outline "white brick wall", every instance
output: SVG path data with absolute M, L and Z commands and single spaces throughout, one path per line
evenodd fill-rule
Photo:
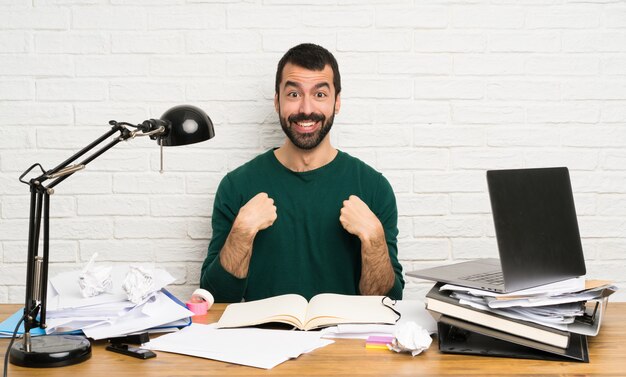
M 215 190 L 224 174 L 259 153 L 283 142 L 272 103 L 275 65 L 286 49 L 300 42 L 318 42 L 334 52 L 339 61 L 344 81 L 343 104 L 332 135 L 335 145 L 380 169 L 394 186 L 398 200 L 400 261 L 408 269 L 497 255 L 484 174 L 487 169 L 567 165 L 570 169 L 590 277 L 611 279 L 626 289 L 626 34 L 626 0 L 475 0 L 471 1 L 359 0 L 6 0 L 0 2 L 0 302 L 23 302 L 29 189 L 16 180 L 23 170 L 37 161 L 49 169 L 108 130 L 109 119 L 136 123 L 158 116 L 175 104 L 190 103 L 205 109 L 215 123 L 217 138 L 202 144 L 165 151 L 165 174 L 158 174 L 158 149 L 150 140 L 139 139 L 120 144 L 58 187 L 52 199 L 52 273 L 80 267 L 97 251 L 103 263 L 149 263 L 166 268 L 178 278 L 172 290 L 184 299 L 198 284 L 200 268 L 211 236 L 210 217 Z M 405 297 L 421 297 L 430 283 L 408 279 Z M 615 294 L 615 300 L 626 301 L 626 291 Z

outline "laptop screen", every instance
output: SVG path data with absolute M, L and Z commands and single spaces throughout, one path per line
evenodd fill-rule
M 563 167 L 549 168 L 503 170 L 487 170 L 487 178 L 490 198 L 502 269 L 507 291 L 512 291 L 524 287 L 543 284 L 573 277 L 584 275 L 586 270 L 568 168 Z

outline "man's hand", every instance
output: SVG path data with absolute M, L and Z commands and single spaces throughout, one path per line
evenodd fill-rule
M 340 221 L 345 230 L 359 238 L 361 242 L 361 256 L 362 266 L 359 287 L 360 293 L 364 295 L 385 295 L 393 286 L 395 278 L 389 255 L 384 229 L 379 219 L 361 199 L 355 195 L 351 195 L 348 199 L 343 202 L 343 206 L 340 212 Z
M 358 197 L 354 195 L 351 195 L 348 200 L 343 201 L 343 206 L 340 212 L 340 221 L 345 230 L 352 234 L 357 236 L 363 242 L 368 242 L 373 239 L 384 237 L 384 231 L 381 222 L 365 203 Z
M 233 229 L 255 236 L 258 231 L 265 229 L 271 226 L 277 218 L 277 210 L 274 204 L 274 200 L 270 198 L 267 193 L 262 192 L 256 195 L 247 202 L 240 210 L 233 224 Z
M 277 210 L 274 204 L 274 200 L 270 198 L 267 193 L 259 193 L 247 202 L 240 210 L 234 222 L 230 232 L 220 253 L 220 261 L 225 270 L 229 272 L 236 277 L 241 279 L 247 276 L 252 250 L 252 245 L 255 237 L 258 232 L 271 226 L 277 218 Z

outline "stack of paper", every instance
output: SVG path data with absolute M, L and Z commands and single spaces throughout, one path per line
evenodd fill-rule
M 159 269 L 153 271 L 153 291 L 146 296 L 143 302 L 136 304 L 129 300 L 121 287 L 129 267 L 114 267 L 111 273 L 113 283 L 111 292 L 106 292 L 93 297 L 82 297 L 78 281 L 81 271 L 71 271 L 60 274 L 49 280 L 46 316 L 46 334 L 80 332 L 93 339 L 103 339 L 156 328 L 162 329 L 183 327 L 191 323 L 190 318 L 193 314 L 179 301 L 163 288 L 175 280 L 167 271 Z M 22 314 L 22 308 L 6 321 L 1 328 L 15 326 Z M 31 331 L 31 335 L 43 335 L 43 331 L 38 328 Z M 23 333 L 23 325 L 19 333 Z M 12 318 L 16 319 L 13 324 Z
M 614 292 L 617 288 L 605 281 L 593 280 L 586 281 L 581 277 L 567 281 L 550 284 L 535 288 L 505 294 L 501 294 L 448 284 L 441 286 L 440 291 L 451 291 L 450 297 L 457 299 L 460 304 L 506 317 L 530 322 L 564 331 L 571 331 L 585 335 L 593 336 L 597 335 L 603 316 L 599 315 L 592 321 L 584 321 L 587 311 L 591 306 L 591 311 L 596 310 L 596 314 L 603 314 L 597 312 L 597 308 L 604 309 L 606 298 Z M 573 282 L 576 288 L 565 288 Z
M 261 368 L 270 369 L 279 364 L 290 359 L 332 343 L 334 341 L 321 339 L 321 332 L 271 330 L 254 328 L 232 329 L 217 329 L 215 325 L 192 324 L 192 325 L 178 332 L 161 336 L 145 344 L 144 348 L 193 356 Z

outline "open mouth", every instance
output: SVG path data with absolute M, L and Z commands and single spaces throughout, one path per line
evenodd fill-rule
M 323 123 L 324 119 L 324 115 L 314 113 L 310 114 L 299 113 L 291 116 L 288 119 L 290 123 L 291 128 L 295 131 L 299 133 L 310 133 L 315 131 L 319 129 Z
M 296 126 L 295 127 L 296 131 L 303 133 L 309 133 L 315 131 L 318 127 L 320 122 L 313 121 L 309 120 L 305 120 L 307 121 L 292 122 L 292 127 Z

